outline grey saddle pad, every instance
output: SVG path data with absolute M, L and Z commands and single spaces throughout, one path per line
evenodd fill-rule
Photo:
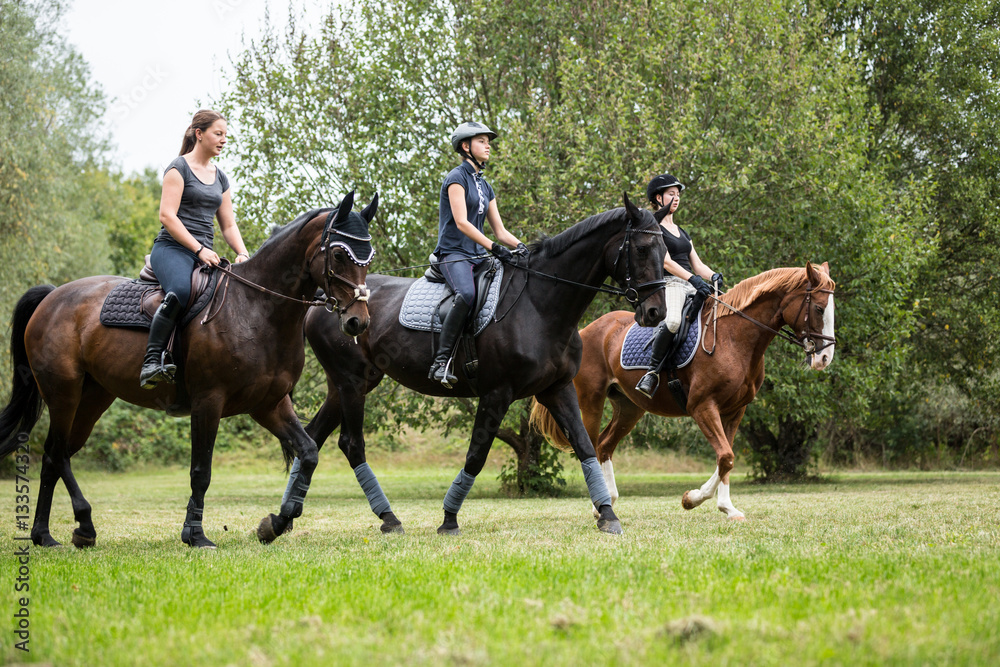
M 402 326 L 414 330 L 440 332 L 442 327 L 441 321 L 438 316 L 438 308 L 441 302 L 453 294 L 451 289 L 446 283 L 431 283 L 421 276 L 408 290 L 400 310 L 399 321 Z M 500 265 L 488 289 L 485 302 L 481 310 L 475 316 L 473 327 L 473 335 L 479 335 L 492 320 L 498 303 L 504 268 Z
M 634 323 L 626 334 L 620 354 L 620 365 L 625 370 L 648 370 L 652 349 L 650 342 L 658 327 L 641 327 Z M 673 367 L 679 369 L 689 364 L 693 358 L 700 342 L 702 330 L 700 316 L 690 326 L 686 337 L 671 360 Z

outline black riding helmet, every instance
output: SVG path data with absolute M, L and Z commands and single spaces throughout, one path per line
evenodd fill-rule
M 685 185 L 680 182 L 677 178 L 670 174 L 662 174 L 651 179 L 646 188 L 647 196 L 650 203 L 655 204 L 655 199 L 658 194 L 671 187 L 678 187 L 681 192 L 685 189 Z

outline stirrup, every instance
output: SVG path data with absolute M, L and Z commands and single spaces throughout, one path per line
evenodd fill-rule
M 444 364 L 437 363 L 432 374 L 432 379 L 441 383 L 446 388 L 451 389 L 453 384 L 458 381 L 458 377 L 450 372 L 454 357 L 452 357 Z
M 635 387 L 635 390 L 647 397 L 647 398 L 652 399 L 658 388 L 659 378 L 659 373 L 655 371 L 651 370 L 644 374 Z

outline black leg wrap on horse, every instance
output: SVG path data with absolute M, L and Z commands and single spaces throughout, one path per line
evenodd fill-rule
M 202 525 L 203 508 L 198 508 L 193 498 L 190 498 L 187 508 L 187 512 L 184 524 L 182 530 L 182 542 L 192 547 L 207 548 L 214 549 L 216 545 L 205 537 Z
M 449 388 L 458 381 L 458 377 L 451 372 L 448 366 L 458 339 L 465 326 L 470 307 L 462 298 L 458 297 L 443 322 L 437 353 L 430 369 L 429 379 L 439 382 Z
M 167 293 L 152 319 L 147 347 L 140 375 L 140 387 L 150 389 L 160 382 L 173 382 L 176 371 L 176 366 L 166 360 L 167 353 L 166 348 L 177 321 L 183 310 L 183 306 L 174 292 Z

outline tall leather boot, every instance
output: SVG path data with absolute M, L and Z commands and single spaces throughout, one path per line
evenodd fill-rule
M 460 297 L 458 296 L 443 323 L 437 353 L 430 370 L 428 378 L 438 382 L 449 388 L 458 381 L 458 377 L 453 373 L 449 367 L 454 347 L 465 325 L 467 316 L 471 307 Z
M 175 293 L 168 292 L 153 317 L 150 327 L 147 349 L 140 374 L 140 386 L 145 389 L 153 389 L 159 381 L 173 383 L 176 366 L 166 360 L 166 347 L 183 307 Z
M 659 379 L 659 374 L 666 360 L 666 356 L 675 335 L 665 325 L 661 325 L 653 340 L 649 371 L 639 380 L 635 388 L 639 392 L 651 399 L 657 391 Z

